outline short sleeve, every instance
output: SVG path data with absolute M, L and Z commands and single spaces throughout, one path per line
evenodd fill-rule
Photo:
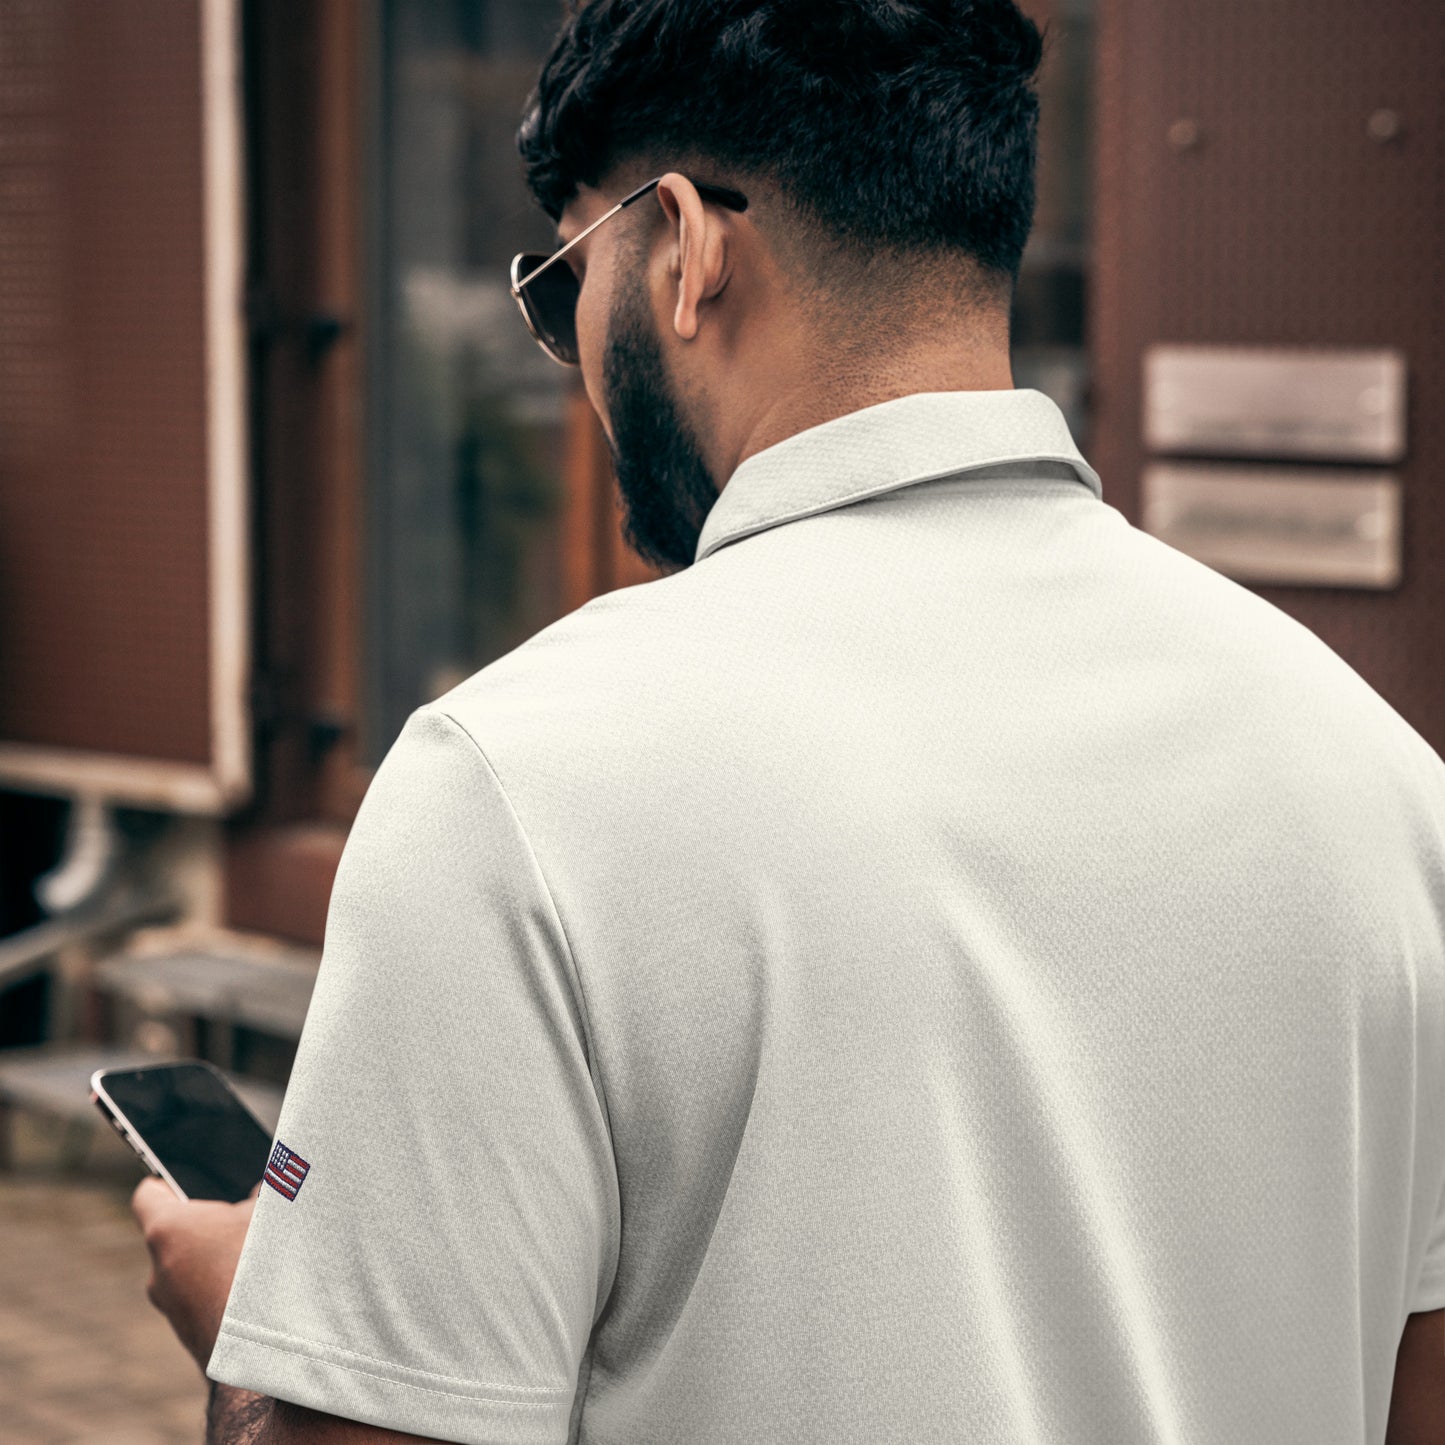
M 1426 774 L 1416 793 L 1424 801 L 1419 835 L 1424 842 L 1423 865 L 1430 881 L 1439 927 L 1435 937 L 1445 944 L 1445 760 L 1408 724 L 1401 733 L 1416 749 Z M 1429 1227 L 1423 1260 L 1407 1305 L 1407 1313 L 1422 1313 L 1445 1307 L 1445 1181 L 1442 1182 Z M 1438 947 L 1430 954 L 1435 970 L 1431 988 L 1421 996 L 1432 1000 L 1438 1025 L 1437 1039 L 1445 1042 L 1445 951 Z M 1437 1104 L 1440 1097 L 1438 1079 L 1428 1087 Z M 1438 1119 L 1441 1112 L 1437 1105 L 1427 1116 Z M 1438 1059 L 1441 1053 L 1437 1047 L 1433 1056 Z
M 329 905 L 322 960 L 277 1126 L 272 1167 L 258 1199 L 207 1374 L 210 1378 L 357 1421 L 457 1442 L 565 1442 L 584 1351 L 615 1274 L 621 1221 L 615 1163 L 571 953 L 541 867 L 501 783 L 471 733 L 430 703 L 412 714 L 370 783 L 343 852 Z
M 1445 1196 L 1442 1196 L 1435 1215 L 1419 1277 L 1407 1308 L 1407 1313 L 1421 1313 L 1445 1307 Z

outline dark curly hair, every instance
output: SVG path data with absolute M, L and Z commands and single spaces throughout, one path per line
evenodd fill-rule
M 531 192 L 554 221 L 581 185 L 595 186 L 614 168 L 634 158 L 656 157 L 665 167 L 688 157 L 716 163 L 725 171 L 772 180 L 789 204 L 849 249 L 919 252 L 962 251 L 999 277 L 1015 278 L 1033 218 L 1038 100 L 1032 81 L 1042 54 L 1041 32 L 1010 0 L 571 0 L 566 19 L 541 72 L 517 137 Z

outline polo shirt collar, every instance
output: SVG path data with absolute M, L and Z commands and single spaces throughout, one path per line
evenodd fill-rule
M 1078 451 L 1059 406 L 1042 393 L 1031 389 L 915 393 L 858 410 L 798 433 L 746 459 L 733 474 L 708 513 L 697 544 L 695 563 L 730 542 L 767 528 L 915 484 L 979 472 L 1007 463 L 1042 461 L 1068 464 L 1079 482 L 1102 501 L 1101 479 Z

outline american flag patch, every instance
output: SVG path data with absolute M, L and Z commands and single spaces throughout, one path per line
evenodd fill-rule
M 309 1170 L 309 1164 L 284 1146 L 278 1139 L 273 1148 L 264 1176 L 264 1180 L 289 1200 L 294 1200 Z

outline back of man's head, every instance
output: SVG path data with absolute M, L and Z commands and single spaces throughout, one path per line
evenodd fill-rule
M 554 220 L 582 186 L 595 187 L 615 169 L 646 158 L 660 170 L 697 164 L 735 181 L 751 178 L 775 186 L 795 224 L 777 240 L 825 290 L 847 293 L 865 280 L 876 297 L 888 289 L 880 261 L 901 260 L 910 276 L 938 274 L 952 293 L 1006 305 L 1032 222 L 1038 102 L 1032 82 L 1042 51 L 1039 31 L 1011 0 L 588 0 L 574 4 L 543 70 L 518 139 L 533 194 Z

